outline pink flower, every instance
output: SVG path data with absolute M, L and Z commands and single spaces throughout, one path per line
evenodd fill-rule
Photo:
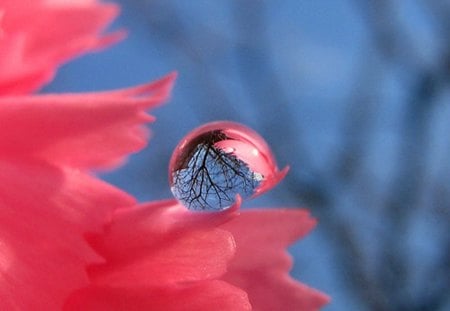
M 133 89 L 105 93 L 70 95 L 16 96 L 0 96 L 0 148 L 2 152 L 0 159 L 0 269 L 0 310 L 60 310 L 65 298 L 72 291 L 89 283 L 85 270 L 86 264 L 100 259 L 98 255 L 91 249 L 83 238 L 84 233 L 98 231 L 115 208 L 131 206 L 136 203 L 132 197 L 92 176 L 88 170 L 98 167 L 108 167 L 121 161 L 123 156 L 144 146 L 146 139 L 146 131 L 140 124 L 151 119 L 142 111 L 164 100 L 169 92 L 173 75 L 157 82 Z
M 145 146 L 148 136 L 143 124 L 152 120 L 145 110 L 161 103 L 168 98 L 174 78 L 174 73 L 153 83 L 122 90 L 85 94 L 25 95 L 51 80 L 58 65 L 67 60 L 90 50 L 103 47 L 119 39 L 123 34 L 102 35 L 101 31 L 117 13 L 117 6 L 98 3 L 94 0 L 67 1 L 61 0 L 38 0 L 32 1 L 0 0 L 0 217 L 0 310 L 251 310 L 294 309 L 315 310 L 328 301 L 326 296 L 295 281 L 288 276 L 291 262 L 285 250 L 287 246 L 312 228 L 315 223 L 304 210 L 259 210 L 238 212 L 238 205 L 224 212 L 197 214 L 189 211 L 172 200 L 137 205 L 133 197 L 93 176 L 92 169 L 116 167 L 127 155 Z

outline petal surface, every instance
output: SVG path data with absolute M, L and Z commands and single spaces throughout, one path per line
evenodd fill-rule
M 246 311 L 251 310 L 246 293 L 239 289 L 227 283 L 220 281 L 205 281 L 178 286 L 158 288 L 144 287 L 128 287 L 124 288 L 104 287 L 93 287 L 79 291 L 70 297 L 64 309 L 66 311 L 84 310 L 89 311 L 140 311 L 144 310 L 165 311 L 209 311 L 213 310 L 230 311 Z
M 163 201 L 140 206 L 135 208 L 117 212 L 112 222 L 101 235 L 94 235 L 89 240 L 94 249 L 106 259 L 105 263 L 91 266 L 88 270 L 90 276 L 94 284 L 118 286 L 164 286 L 218 278 L 224 274 L 229 260 L 234 256 L 235 246 L 233 238 L 229 232 L 215 227 L 219 223 L 228 220 L 233 212 L 225 213 L 218 215 L 196 215 L 173 201 Z
M 153 119 L 145 113 L 145 109 L 161 104 L 169 95 L 176 74 L 171 74 L 158 81 L 139 87 L 117 91 L 98 93 L 0 97 L 0 148 L 4 154 L 14 157 L 31 155 L 64 165 L 81 168 L 98 168 L 111 167 L 120 163 L 125 155 L 138 150 L 145 146 L 148 138 L 148 133 L 143 124 Z
M 296 281 L 287 275 L 292 265 L 292 261 L 286 250 L 288 246 L 311 230 L 317 222 L 310 217 L 308 212 L 304 210 L 282 209 L 274 210 L 249 210 L 242 212 L 240 216 L 220 227 L 233 233 L 236 243 L 236 254 L 230 263 L 227 274 L 222 279 L 243 289 L 248 293 L 250 302 L 255 310 L 261 311 L 268 310 L 317 310 L 329 301 L 327 296 Z

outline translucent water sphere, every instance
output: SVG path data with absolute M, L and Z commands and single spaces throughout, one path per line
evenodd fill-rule
M 183 138 L 174 151 L 169 165 L 169 179 L 172 192 L 176 199 L 189 209 L 199 211 L 218 211 L 227 209 L 234 204 L 238 195 L 243 199 L 253 197 L 273 187 L 279 180 L 283 178 L 288 169 L 279 172 L 273 156 L 265 140 L 254 131 L 247 127 L 237 123 L 226 121 L 219 121 L 206 124 L 190 132 L 187 136 Z

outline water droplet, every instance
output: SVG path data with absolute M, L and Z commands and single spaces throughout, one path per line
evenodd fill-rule
M 254 131 L 249 128 L 237 123 L 226 121 L 219 121 L 206 124 L 192 131 L 180 141 L 171 158 L 169 169 L 169 179 L 172 192 L 177 199 L 190 210 L 218 211 L 227 209 L 235 203 L 238 195 L 244 199 L 256 196 L 270 189 L 284 177 L 287 172 L 287 168 L 282 171 L 279 171 L 271 151 L 264 139 Z

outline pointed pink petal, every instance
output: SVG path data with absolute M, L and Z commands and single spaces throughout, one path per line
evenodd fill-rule
M 218 281 L 205 281 L 191 284 L 186 284 L 178 286 L 157 288 L 141 287 L 113 288 L 115 287 L 93 287 L 79 291 L 70 297 L 64 309 L 66 311 L 84 310 L 87 311 L 120 311 L 124 310 L 131 311 L 151 310 L 156 311 L 209 311 L 213 310 L 230 311 L 246 311 L 251 309 L 245 292 L 224 282 Z
M 104 234 L 93 236 L 89 239 L 94 249 L 106 259 L 104 264 L 91 266 L 88 271 L 92 281 L 98 284 L 106 284 L 118 286 L 133 285 L 141 285 L 162 286 L 166 284 L 182 283 L 217 278 L 225 273 L 227 264 L 234 254 L 234 241 L 229 232 L 214 228 L 219 224 L 229 219 L 231 214 L 226 213 L 212 215 L 192 213 L 172 201 L 166 201 L 146 205 L 118 212 Z
M 0 43 L 0 94 L 22 94 L 31 92 L 52 79 L 58 66 L 62 63 L 81 54 L 104 47 L 119 40 L 123 37 L 123 32 L 102 36 L 100 32 L 115 18 L 119 10 L 117 6 L 112 4 L 100 4 L 94 1 L 81 3 L 65 1 L 60 3 L 36 1 L 2 1 L 2 7 L 5 12 L 2 22 L 3 37 Z M 12 44 L 20 40 L 20 45 Z
M 276 186 L 276 185 L 282 181 L 287 174 L 289 170 L 289 166 L 284 167 L 280 172 L 277 168 L 270 177 L 265 180 L 264 181 L 255 191 L 254 195 L 251 197 L 255 197 L 260 195 L 270 190 Z
M 250 302 L 255 310 L 317 310 L 328 302 L 328 298 L 323 294 L 317 291 L 297 282 L 287 275 L 292 265 L 292 261 L 286 251 L 288 246 L 311 230 L 316 223 L 305 210 L 278 210 L 247 210 L 238 217 L 229 222 L 222 225 L 222 229 L 229 230 L 233 235 L 236 242 L 236 254 L 230 263 L 228 272 L 222 279 L 248 292 Z
M 153 119 L 144 113 L 144 109 L 157 105 L 166 100 L 169 95 L 175 75 L 171 74 L 158 81 L 144 86 L 139 89 L 98 93 L 50 95 L 15 97 L 6 97 L 0 98 L 0 122 L 2 130 L 0 134 L 0 147 L 3 153 L 16 157 L 34 156 L 74 167 L 110 167 L 120 162 L 128 153 L 137 151 L 146 145 L 148 134 L 143 124 Z
M 84 232 L 99 232 L 104 220 L 116 208 L 129 206 L 135 202 L 131 197 L 107 184 L 77 170 L 57 167 L 47 163 L 30 159 L 25 162 L 18 160 L 0 158 L 0 237 L 0 310 L 60 310 L 65 299 L 73 290 L 88 285 L 88 279 L 85 270 L 87 264 L 100 260 L 83 238 Z

